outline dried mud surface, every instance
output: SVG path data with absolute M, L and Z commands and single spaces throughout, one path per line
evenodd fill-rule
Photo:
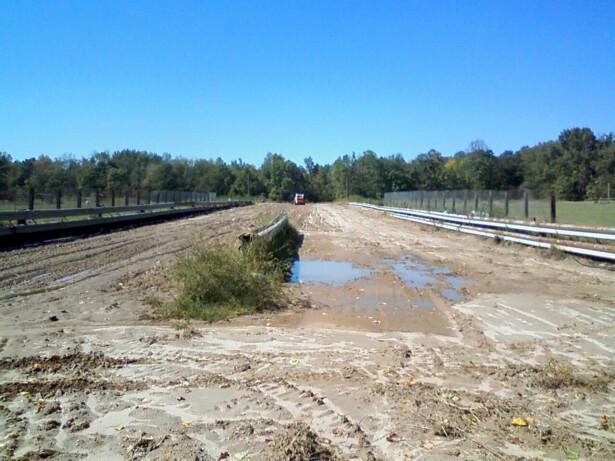
M 557 260 L 537 251 L 434 230 L 349 206 L 328 204 L 295 206 L 263 204 L 82 239 L 67 239 L 0 253 L 0 459 L 115 460 L 350 460 L 463 459 L 508 460 L 615 459 L 615 272 L 582 265 L 572 259 Z M 194 244 L 226 241 L 235 244 L 237 235 L 285 210 L 304 237 L 300 260 L 348 261 L 373 273 L 338 286 L 319 284 L 288 285 L 289 309 L 209 325 L 196 322 L 181 327 L 152 317 L 148 299 L 173 295 L 168 275 L 176 257 Z M 410 261 L 409 268 L 422 267 L 418 280 L 428 277 L 429 283 L 408 284 L 395 268 Z M 446 293 L 456 285 L 456 298 Z

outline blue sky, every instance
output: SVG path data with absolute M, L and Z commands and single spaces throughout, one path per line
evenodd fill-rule
M 403 153 L 408 159 L 433 147 L 449 155 L 466 147 L 472 139 L 482 138 L 496 153 L 555 138 L 564 127 L 589 126 L 599 134 L 615 130 L 615 1 L 487 1 L 483 2 L 403 1 L 168 1 L 28 1 L 0 0 L 0 149 L 20 158 L 41 154 L 86 156 L 95 151 L 134 148 L 195 158 L 241 159 L 259 164 L 267 152 L 278 152 L 300 163 L 309 154 L 318 162 L 330 162 L 341 154 L 371 149 L 381 154 Z

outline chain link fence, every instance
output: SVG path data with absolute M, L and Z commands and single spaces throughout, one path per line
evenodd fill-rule
M 611 200 L 581 201 L 569 201 L 557 200 L 555 196 L 537 193 L 531 190 L 512 190 L 508 191 L 490 190 L 439 190 L 437 191 L 402 191 L 385 193 L 383 201 L 385 206 L 390 206 L 483 217 L 505 218 L 543 222 L 554 222 L 604 227 L 615 227 L 615 201 Z
M 216 200 L 216 192 L 177 191 L 140 189 L 110 190 L 76 189 L 60 189 L 53 191 L 38 191 L 32 188 L 23 187 L 7 192 L 0 192 L 0 211 L 12 211 L 78 208 L 115 207 L 165 203 L 178 203 L 211 202 Z

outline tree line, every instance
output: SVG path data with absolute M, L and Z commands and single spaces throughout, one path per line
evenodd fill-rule
M 387 191 L 419 190 L 490 189 L 497 190 L 530 189 L 538 193 L 554 193 L 560 198 L 570 200 L 595 199 L 605 195 L 608 183 L 615 187 L 615 141 L 613 133 L 597 137 L 590 128 L 573 128 L 562 131 L 558 139 L 523 147 L 517 151 L 506 151 L 497 155 L 481 140 L 472 142 L 467 149 L 448 156 L 432 149 L 407 162 L 402 154 L 381 156 L 369 150 L 362 153 L 340 156 L 331 164 L 318 164 L 309 156 L 301 166 L 277 153 L 269 153 L 259 167 L 238 160 L 228 163 L 219 158 L 215 160 L 191 160 L 137 150 L 122 150 L 111 153 L 101 151 L 81 160 L 71 156 L 53 159 L 45 155 L 15 161 L 8 153 L 0 153 L 0 195 L 7 198 L 24 188 L 33 188 L 37 191 L 76 190 L 124 191 L 140 189 L 215 192 L 220 196 L 262 197 L 273 201 L 290 201 L 296 192 L 304 192 L 309 201 L 328 201 L 355 195 L 371 198 L 381 198 Z

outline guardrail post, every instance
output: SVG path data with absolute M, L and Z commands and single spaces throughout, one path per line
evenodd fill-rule
M 129 193 L 130 193 L 128 189 L 125 193 L 124 201 L 125 206 L 128 206 L 129 204 Z
M 489 216 L 492 217 L 493 215 L 493 191 L 491 190 L 489 190 L 489 196 L 488 194 L 489 200 Z
M 506 191 L 505 194 L 505 216 L 508 217 L 509 215 L 509 191 Z
M 28 210 L 34 210 L 34 205 L 35 193 L 33 188 L 30 188 L 29 190 L 28 201 Z
M 529 218 L 529 196 L 527 191 L 528 190 L 524 191 L 524 216 L 526 220 Z
M 468 194 L 468 190 L 464 190 L 464 201 L 463 210 L 463 214 L 467 214 L 467 210 Z
M 551 222 L 554 223 L 556 222 L 556 198 L 555 193 L 551 192 L 550 203 L 550 214 Z
M 82 208 L 82 191 L 83 190 L 79 189 L 77 191 L 77 207 L 78 209 Z
M 112 188 L 110 192 L 111 192 L 111 206 L 114 207 L 115 207 L 115 189 Z
M 95 207 L 97 207 L 97 208 L 101 206 L 100 203 L 100 193 L 99 189 L 96 189 L 95 192 Z
M 56 192 L 56 209 L 61 209 L 62 195 L 62 190 L 60 189 L 59 188 Z
M 475 191 L 474 194 L 474 200 L 475 204 L 474 205 L 474 209 L 475 213 L 478 213 L 479 207 L 479 195 L 478 191 Z

